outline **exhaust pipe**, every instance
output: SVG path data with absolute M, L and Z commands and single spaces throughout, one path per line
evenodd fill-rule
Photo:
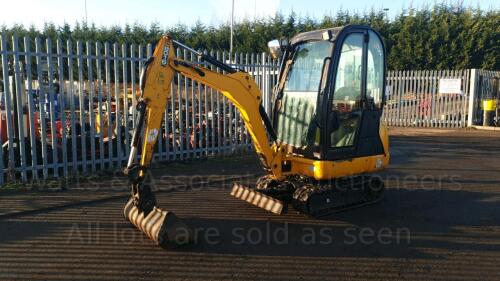
M 163 211 L 156 207 L 146 215 L 137 208 L 134 204 L 134 200 L 132 197 L 127 203 L 124 209 L 124 217 L 127 219 L 140 230 L 159 245 L 164 248 L 173 248 L 191 243 L 193 240 L 193 233 L 192 229 L 180 220 L 173 212 Z

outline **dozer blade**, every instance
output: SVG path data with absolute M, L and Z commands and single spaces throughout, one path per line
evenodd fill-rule
M 174 248 L 192 242 L 193 236 L 192 229 L 181 221 L 177 217 L 173 212 L 163 211 L 156 207 L 146 216 L 133 204 L 133 199 L 130 199 L 125 206 L 124 211 L 125 218 L 127 219 L 150 238 L 164 248 Z
M 235 197 L 245 201 L 255 206 L 259 207 L 276 214 L 281 214 L 285 212 L 286 207 L 285 203 L 270 196 L 264 194 L 255 190 L 237 183 L 234 183 L 232 188 L 231 195 Z

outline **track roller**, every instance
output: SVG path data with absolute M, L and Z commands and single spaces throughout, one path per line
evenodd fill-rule
M 319 182 L 315 184 L 306 184 L 296 189 L 293 195 L 292 203 L 294 208 L 299 211 L 314 216 L 322 216 L 337 212 L 348 210 L 375 203 L 380 200 L 384 190 L 384 183 L 379 177 L 365 176 L 355 176 L 353 177 L 340 179 L 329 182 Z
M 293 183 L 287 180 L 279 181 L 275 179 L 269 175 L 260 177 L 257 181 L 256 186 L 256 190 L 266 195 L 287 203 L 291 201 L 292 197 L 295 187 Z

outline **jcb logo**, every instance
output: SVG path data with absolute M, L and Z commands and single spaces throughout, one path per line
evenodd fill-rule
M 161 64 L 162 66 L 166 66 L 168 61 L 169 49 L 169 47 L 167 46 L 165 46 L 163 52 L 163 54 Z

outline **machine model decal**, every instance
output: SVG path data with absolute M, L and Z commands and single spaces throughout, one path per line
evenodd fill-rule
M 167 58 L 168 60 L 169 50 L 169 46 L 165 46 L 163 52 L 161 63 L 162 66 L 166 66 L 168 61 Z

